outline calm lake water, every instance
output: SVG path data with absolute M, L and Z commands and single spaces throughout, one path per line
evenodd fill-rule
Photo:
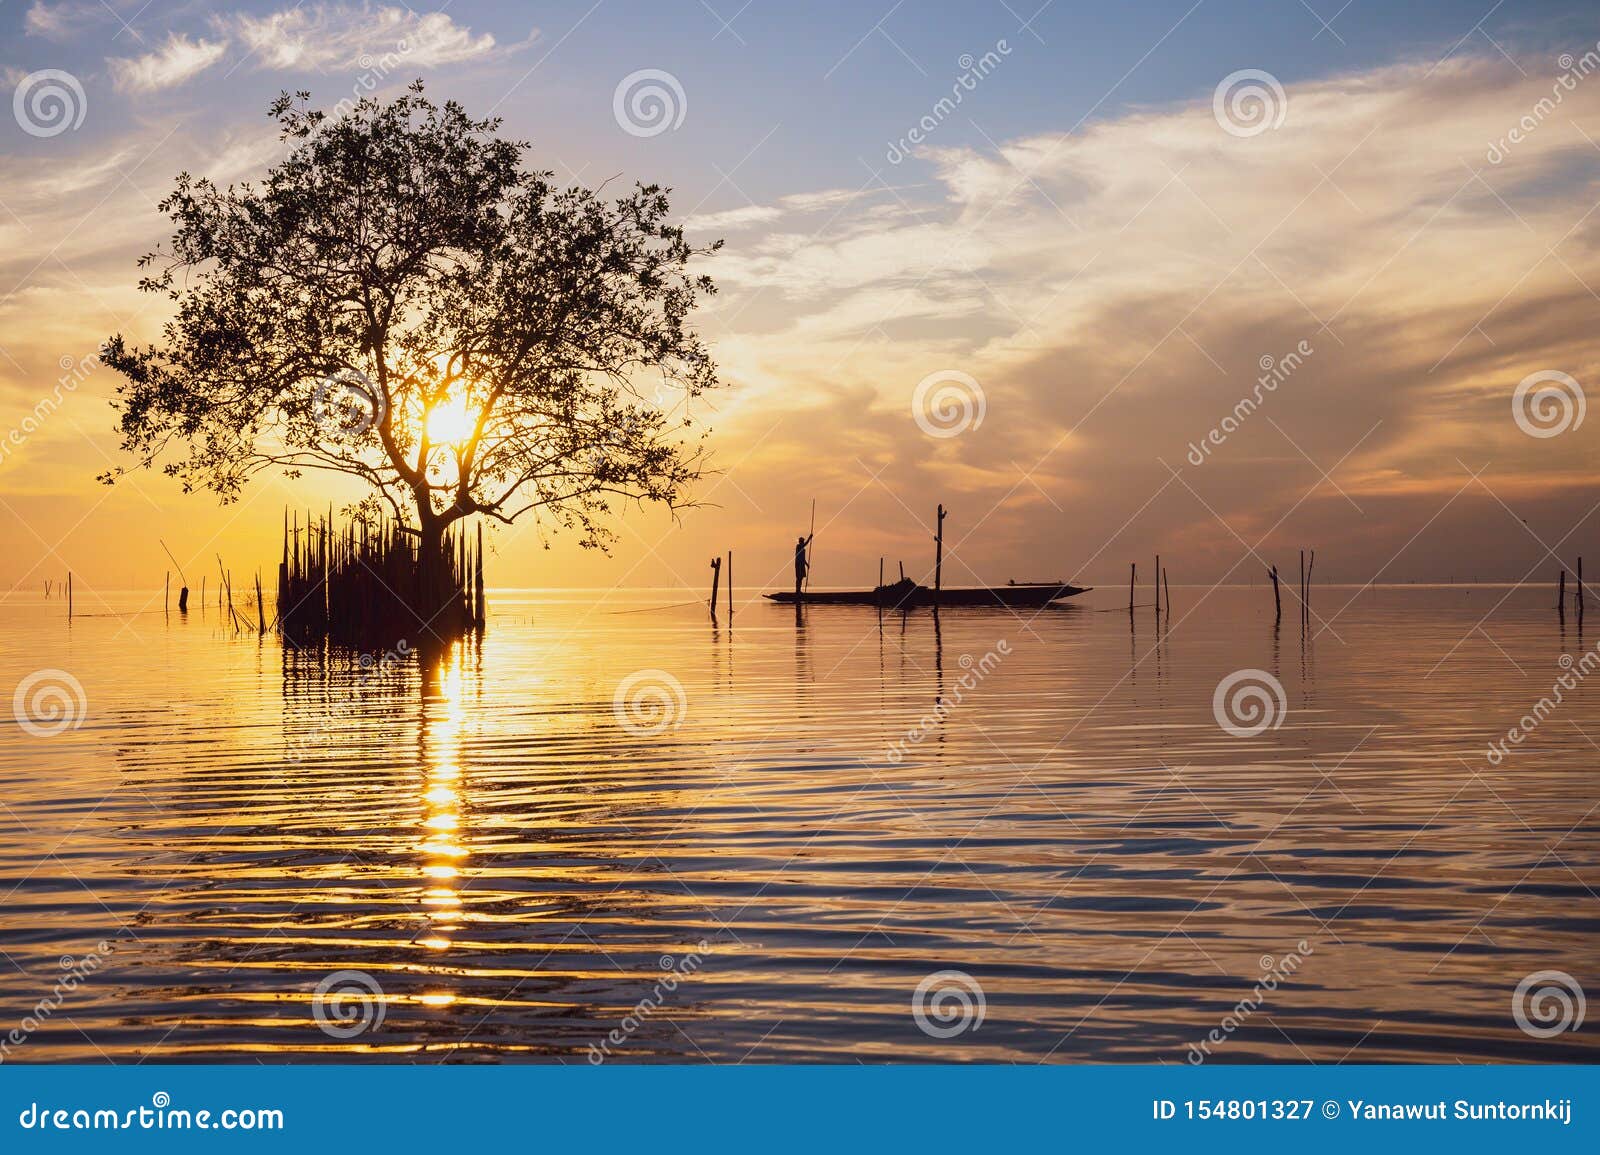
M 1600 1025 L 1557 1031 L 1579 983 L 1600 994 L 1600 676 L 1579 677 L 1600 630 L 1558 624 L 1547 587 L 1319 588 L 1320 625 L 1304 632 L 1293 607 L 1275 630 L 1267 588 L 1174 588 L 1171 626 L 1114 609 L 1125 594 L 1106 590 L 1042 612 L 807 610 L 746 602 L 718 629 L 679 592 L 498 592 L 485 636 L 435 660 L 363 665 L 224 630 L 215 605 L 186 619 L 148 612 L 149 594 L 80 595 L 70 628 L 61 602 L 19 593 L 0 603 L 0 691 L 21 695 L 0 726 L 0 1029 L 10 1061 L 388 1058 L 397 1061 L 1193 1061 L 1206 1041 L 1212 1061 L 1600 1060 Z M 1529 737 L 1495 762 L 1487 751 L 1545 698 Z M 1213 704 L 1219 683 L 1239 670 L 1242 697 Z M 51 734 L 63 700 L 77 725 Z

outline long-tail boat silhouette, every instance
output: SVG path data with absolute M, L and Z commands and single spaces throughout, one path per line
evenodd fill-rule
M 804 604 L 863 605 L 903 609 L 923 607 L 985 606 L 1036 607 L 1087 592 L 1088 587 L 1078 587 L 1065 582 L 1013 582 L 1004 586 L 936 589 L 921 585 L 908 577 L 899 581 L 867 590 L 807 591 L 798 595 L 790 590 L 763 595 L 774 602 L 792 604 L 798 600 Z

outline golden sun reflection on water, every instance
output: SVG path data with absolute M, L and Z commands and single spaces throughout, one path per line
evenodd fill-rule
M 1020 623 L 1006 613 L 833 613 L 741 604 L 732 630 L 665 596 L 596 607 L 587 596 L 501 594 L 484 637 L 371 677 L 347 655 L 287 651 L 200 614 L 137 626 L 146 645 L 117 645 L 121 618 L 62 624 L 0 600 L 0 686 L 47 662 L 82 678 L 92 710 L 84 727 L 42 741 L 0 731 L 0 887 L 10 892 L 0 946 L 17 965 L 0 977 L 0 1010 L 23 1016 L 71 957 L 112 941 L 109 962 L 74 994 L 70 1014 L 30 1038 L 28 1058 L 97 1061 L 357 1055 L 411 1061 L 530 1057 L 578 1062 L 631 1015 L 637 1020 L 614 1059 L 1185 1061 L 1185 1046 L 1213 1029 L 1274 960 L 1306 942 L 1305 963 L 1224 1046 L 1224 1059 L 1571 1060 L 1598 1058 L 1587 1031 L 1532 1041 L 1507 1009 L 1517 982 L 1538 968 L 1583 974 L 1598 936 L 1584 905 L 1600 885 L 1600 823 L 1589 816 L 1600 685 L 1590 678 L 1503 765 L 1484 765 L 1482 750 L 1547 692 L 1559 658 L 1595 644 L 1552 618 L 1545 590 L 1516 595 L 1472 632 L 1497 597 L 1464 589 L 1340 591 L 1339 639 L 1272 628 L 1269 592 L 1224 589 L 1174 628 L 1074 607 Z M 946 1041 L 921 1032 L 910 1010 L 919 982 L 943 969 L 970 975 L 988 999 L 983 1028 Z M 1218 681 L 1240 669 L 1266 670 L 1284 686 L 1284 724 L 1247 739 L 1223 732 L 1212 711 Z M 310 1010 L 318 983 L 354 971 L 382 987 L 383 1022 L 347 1040 L 320 1031 Z M 660 693 L 637 718 L 617 713 L 617 688 L 642 672 Z M 1011 652 L 976 684 L 961 683 L 1003 639 Z

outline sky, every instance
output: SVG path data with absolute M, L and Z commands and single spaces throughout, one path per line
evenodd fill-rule
M 1582 419 L 1600 371 L 1600 10 L 1586 3 L 1160 2 L 777 3 L 772 0 L 418 5 L 268 2 L 217 6 L 137 0 L 7 0 L 0 8 L 0 78 L 13 97 L 0 139 L 0 589 L 32 588 L 69 571 L 90 588 L 159 588 L 169 547 L 188 565 L 249 570 L 276 561 L 282 511 L 358 496 L 323 482 L 259 482 L 233 507 L 148 472 L 102 487 L 94 476 L 119 463 L 111 372 L 88 360 L 109 333 L 154 340 L 166 304 L 136 291 L 136 259 L 168 235 L 156 204 L 184 169 L 227 183 L 257 177 L 283 152 L 265 113 L 280 90 L 308 89 L 321 107 L 367 91 L 393 95 L 415 78 L 534 145 L 530 161 L 569 183 L 640 180 L 667 184 L 692 240 L 727 242 L 706 267 L 721 291 L 698 318 L 727 382 L 704 410 L 715 462 L 688 511 L 626 510 L 604 556 L 531 522 L 492 532 L 491 583 L 506 586 L 706 586 L 709 557 L 734 550 L 740 588 L 783 588 L 792 542 L 817 512 L 816 584 L 871 585 L 881 556 L 920 577 L 931 567 L 934 505 L 945 504 L 947 584 L 1064 579 L 1109 586 L 1159 552 L 1174 583 L 1253 580 L 1313 547 L 1327 582 L 1549 578 L 1588 547 L 1600 559 L 1599 415 Z

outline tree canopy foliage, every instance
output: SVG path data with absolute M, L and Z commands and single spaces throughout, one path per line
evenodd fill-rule
M 690 269 L 721 243 L 695 248 L 670 220 L 667 190 L 644 183 L 611 200 L 585 187 L 559 188 L 549 172 L 525 168 L 528 144 L 501 138 L 499 120 L 472 120 L 457 103 L 432 104 L 419 82 L 393 101 L 364 100 L 338 118 L 308 108 L 309 94 L 282 95 L 270 109 L 290 150 L 260 181 L 227 188 L 184 172 L 161 207 L 175 225 L 169 247 L 142 257 L 141 289 L 170 296 L 176 310 L 157 344 L 137 348 L 118 334 L 108 340 L 103 359 L 122 375 L 117 402 L 124 449 L 182 481 L 186 491 L 209 489 L 229 503 L 262 470 L 327 470 L 357 476 L 372 486 L 364 507 L 386 510 L 429 544 L 459 518 L 478 515 L 508 524 L 529 513 L 545 525 L 578 530 L 585 545 L 604 545 L 615 504 L 632 500 L 679 506 L 704 465 L 703 433 L 693 430 L 689 401 L 718 385 L 715 363 L 689 318 L 714 283 Z

